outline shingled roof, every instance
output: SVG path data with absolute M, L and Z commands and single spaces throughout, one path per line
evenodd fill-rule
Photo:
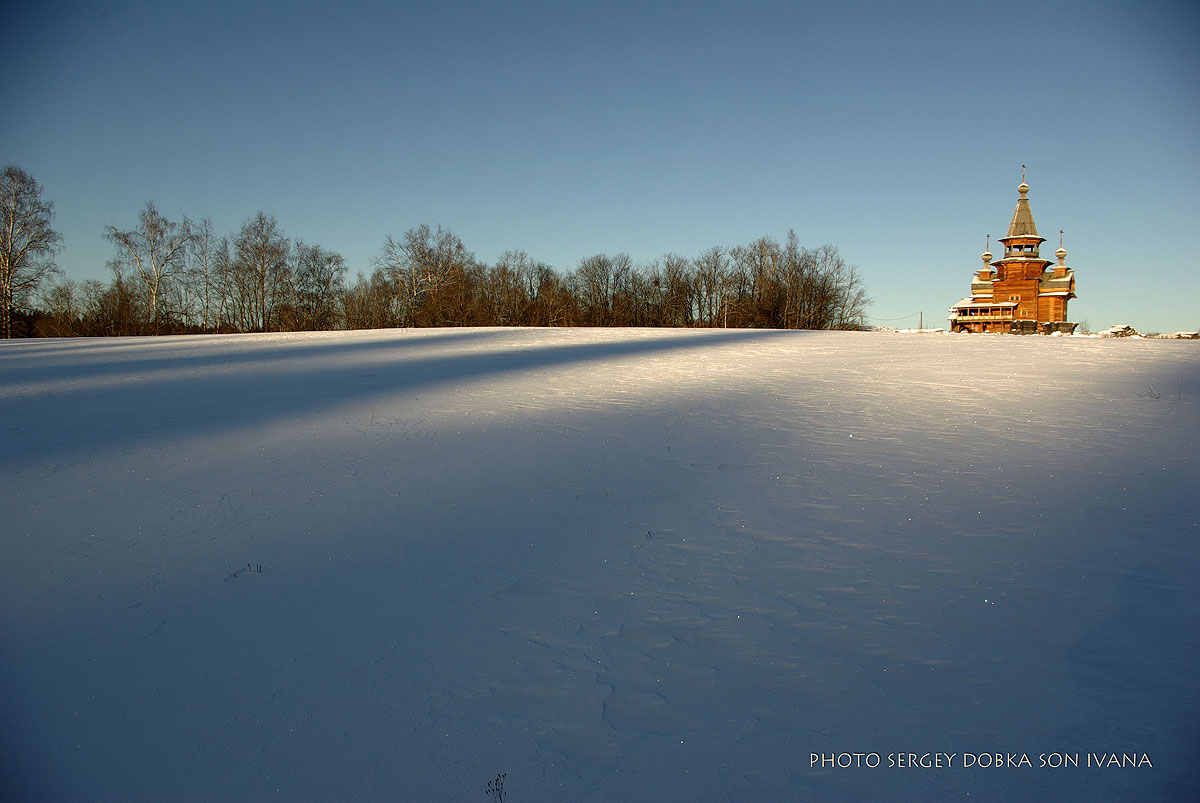
M 1029 186 L 1023 181 L 1018 188 L 1020 195 L 1006 237 L 1001 240 L 1025 236 L 1040 237 L 1037 230 L 1027 196 Z

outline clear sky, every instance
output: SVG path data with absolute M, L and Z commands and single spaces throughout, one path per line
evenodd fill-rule
M 860 270 L 873 298 L 871 321 L 892 326 L 944 325 L 947 307 L 965 295 L 986 240 L 1005 234 L 1025 163 L 1034 217 L 1051 259 L 1061 228 L 1078 283 L 1069 316 L 1096 329 L 1126 322 L 1145 332 L 1200 328 L 1200 273 L 1190 264 L 1200 222 L 1200 11 L 1195 2 L 727 2 L 441 2 L 437 3 L 167 2 L 46 3 L 11 4 L 3 13 L 0 163 L 18 163 L 43 185 L 66 243 L 58 264 L 72 278 L 108 278 L 104 226 L 132 227 L 148 199 L 172 219 L 211 217 L 219 233 L 232 234 L 258 209 L 276 216 L 286 233 L 340 252 L 353 273 L 367 273 L 384 240 L 424 222 L 452 229 L 483 262 L 517 248 L 566 272 L 590 254 L 625 252 L 644 263 L 671 251 L 688 256 L 794 230 L 804 245 L 834 244 Z

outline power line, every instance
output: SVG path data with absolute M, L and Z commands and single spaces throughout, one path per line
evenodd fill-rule
M 881 321 L 893 321 L 902 320 L 916 316 L 922 315 L 921 310 L 910 314 L 893 318 L 883 318 L 871 316 L 870 320 Z

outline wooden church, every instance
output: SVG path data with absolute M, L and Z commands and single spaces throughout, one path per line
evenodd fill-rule
M 1074 273 L 1065 263 L 1067 252 L 1062 246 L 1061 232 L 1056 265 L 1040 257 L 1039 250 L 1045 239 L 1039 236 L 1028 200 L 1029 188 L 1023 177 L 1018 189 L 1019 197 L 1007 234 L 1000 241 L 1004 247 L 1004 256 L 993 263 L 989 244 L 982 256 L 983 266 L 973 277 L 970 297 L 962 299 L 949 309 L 950 330 L 961 332 L 997 332 L 1031 334 L 1072 333 L 1078 324 L 1067 321 L 1068 301 L 1076 297 Z

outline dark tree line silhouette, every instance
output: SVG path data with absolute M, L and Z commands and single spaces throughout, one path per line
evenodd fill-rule
M 647 264 L 635 264 L 627 254 L 588 256 L 565 274 L 521 251 L 507 251 L 493 264 L 481 263 L 452 231 L 422 224 L 397 237 L 387 235 L 369 273 L 348 280 L 345 259 L 321 245 L 287 237 L 275 217 L 259 211 L 233 235 L 217 236 L 210 221 L 169 221 L 149 202 L 131 230 L 108 226 L 105 234 L 114 247 L 110 281 L 78 281 L 43 271 L 14 308 L 14 335 L 81 336 L 288 331 L 439 326 L 598 326 L 739 327 L 828 329 L 862 328 L 869 299 L 856 267 L 847 264 L 833 245 L 803 248 L 790 230 L 782 243 L 767 236 L 735 248 L 714 247 L 692 258 L 669 253 Z

